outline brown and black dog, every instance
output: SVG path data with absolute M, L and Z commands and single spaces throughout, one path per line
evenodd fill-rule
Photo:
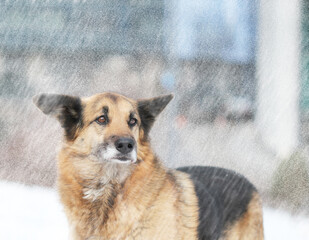
M 243 177 L 231 171 L 220 168 L 198 166 L 181 168 L 174 170 L 165 168 L 153 152 L 149 143 L 149 132 L 157 116 L 172 99 L 172 95 L 168 95 L 150 99 L 136 101 L 115 93 L 103 93 L 86 98 L 82 98 L 64 95 L 50 94 L 42 94 L 35 97 L 34 102 L 43 112 L 57 118 L 64 129 L 65 136 L 62 148 L 58 157 L 58 187 L 62 202 L 71 227 L 71 235 L 72 239 L 118 240 L 122 239 L 159 240 L 174 240 L 178 239 L 191 240 L 200 239 L 241 240 L 263 240 L 263 226 L 262 209 L 259 196 L 254 186 Z

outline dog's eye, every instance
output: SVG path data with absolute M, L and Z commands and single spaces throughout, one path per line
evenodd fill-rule
M 130 127 L 131 126 L 132 127 L 136 125 L 137 123 L 137 119 L 135 118 L 131 118 L 128 123 Z
M 107 118 L 106 117 L 102 115 L 102 116 L 99 117 L 95 120 L 97 123 L 103 125 L 101 124 L 106 124 L 107 122 Z

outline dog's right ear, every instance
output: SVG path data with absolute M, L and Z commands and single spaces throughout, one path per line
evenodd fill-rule
M 64 128 L 67 139 L 73 139 L 76 131 L 78 127 L 82 125 L 82 109 L 81 98 L 67 95 L 53 94 L 39 94 L 33 98 L 34 104 L 45 114 L 50 115 L 58 119 L 62 127 Z

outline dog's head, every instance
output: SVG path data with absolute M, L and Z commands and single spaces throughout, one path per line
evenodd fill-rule
M 66 143 L 78 154 L 86 156 L 91 156 L 93 160 L 102 163 L 106 162 L 125 163 L 135 163 L 137 160 L 137 152 L 140 143 L 147 141 L 149 131 L 158 115 L 172 99 L 173 95 L 167 95 L 145 100 L 134 100 L 115 93 L 103 93 L 86 98 L 81 98 L 67 95 L 49 94 L 41 94 L 33 98 L 34 102 L 39 109 L 44 113 L 56 117 L 59 121 L 64 130 Z

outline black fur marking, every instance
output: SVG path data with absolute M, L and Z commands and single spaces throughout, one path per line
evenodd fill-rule
M 142 100 L 138 101 L 138 110 L 141 120 L 141 126 L 143 129 L 146 137 L 147 137 L 150 130 L 155 120 L 155 119 L 162 111 L 171 100 L 173 97 L 173 95 L 164 95 L 166 96 L 162 96 L 155 98 L 144 100 Z
M 77 129 L 83 127 L 82 114 L 82 109 L 81 98 L 77 97 L 65 95 L 51 94 L 42 94 L 35 97 L 33 100 L 36 105 L 40 109 L 46 114 L 50 114 L 56 117 L 65 131 L 65 135 L 68 140 L 73 140 Z
M 102 112 L 105 113 L 103 114 L 107 116 L 109 111 L 109 110 L 108 106 L 104 106 Z
M 239 220 L 246 211 L 253 194 L 256 190 L 254 186 L 246 179 L 242 176 L 232 171 L 226 169 L 213 167 L 191 166 L 193 167 L 186 167 L 178 168 L 177 170 L 188 173 L 190 176 L 195 186 L 195 190 L 199 201 L 199 225 L 198 229 L 199 235 L 199 240 L 216 240 L 223 235 L 228 226 L 232 225 L 235 221 Z
M 115 103 L 117 103 L 117 102 L 119 98 L 117 95 L 111 93 L 107 93 L 103 96 L 110 99 Z
M 172 184 L 178 187 L 174 188 L 176 189 L 177 193 L 179 193 L 179 188 L 177 182 L 177 180 L 174 174 L 172 173 L 174 172 L 168 171 L 167 172 L 167 177 Z

